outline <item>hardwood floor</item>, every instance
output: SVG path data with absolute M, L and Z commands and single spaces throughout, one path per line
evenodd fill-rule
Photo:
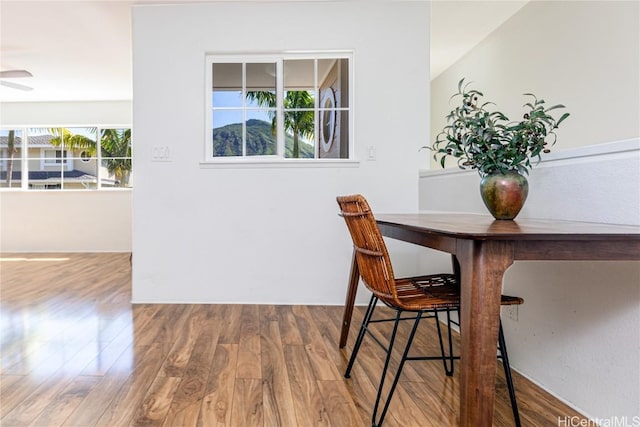
M 1 343 L 0 426 L 111 426 L 266 426 L 370 426 L 370 413 L 382 364 L 382 351 L 366 340 L 349 380 L 342 377 L 364 310 L 356 308 L 346 352 L 338 349 L 342 306 L 204 305 L 130 305 L 131 272 L 128 254 L 2 254 L 0 263 Z M 384 426 L 453 426 L 457 424 L 458 401 L 458 376 L 446 377 L 440 362 L 408 362 Z M 515 381 L 523 426 L 557 426 L 559 417 L 580 415 L 515 373 Z M 498 375 L 495 426 L 511 426 L 513 422 L 504 378 Z M 438 351 L 434 344 L 434 323 L 425 320 L 414 347 L 417 351 Z

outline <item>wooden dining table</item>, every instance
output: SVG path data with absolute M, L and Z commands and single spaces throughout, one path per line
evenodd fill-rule
M 500 303 L 504 273 L 516 260 L 640 260 L 640 227 L 635 226 L 560 220 L 538 219 L 496 220 L 487 215 L 455 213 L 420 213 L 416 214 L 388 214 L 375 216 L 377 223 L 383 236 L 446 252 L 453 256 L 460 268 L 461 308 L 460 426 L 471 427 L 492 426 L 496 365 L 495 359 L 499 325 Z M 359 279 L 358 266 L 354 255 L 349 280 L 339 345 L 342 349 L 346 345 Z

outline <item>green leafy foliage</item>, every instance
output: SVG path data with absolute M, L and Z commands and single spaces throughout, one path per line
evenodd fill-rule
M 557 120 L 548 112 L 565 107 L 560 104 L 545 108 L 545 101 L 530 93 L 523 94 L 533 99 L 523 105 L 527 110 L 520 122 L 511 121 L 501 112 L 487 110 L 493 102 L 481 102 L 482 92 L 469 88 L 470 83 L 465 83 L 463 77 L 458 84 L 458 92 L 453 95 L 451 99 L 459 99 L 459 105 L 446 116 L 447 123 L 431 147 L 422 147 L 434 151 L 434 158 L 443 168 L 447 157 L 458 158 L 458 166 L 462 169 L 477 169 L 481 177 L 496 172 L 514 171 L 526 175 L 532 167 L 531 158 L 540 159 L 541 153 L 548 153 L 556 141 L 555 129 L 570 115 L 564 112 Z
M 132 168 L 131 129 L 108 129 L 101 129 L 100 138 L 102 162 L 107 169 L 109 173 L 114 175 L 117 186 L 126 187 L 129 185 L 129 181 Z M 49 128 L 48 130 L 53 136 L 49 142 L 54 146 L 59 147 L 63 146 L 67 148 L 75 150 L 80 149 L 86 150 L 90 156 L 96 156 L 97 144 L 95 140 L 83 135 L 73 133 L 70 129 L 64 128 Z M 97 128 L 89 128 L 90 133 L 94 135 L 97 134 Z
M 109 172 L 114 175 L 118 186 L 128 186 L 132 165 L 131 158 L 132 154 L 131 145 L 131 129 L 102 129 L 101 134 L 101 146 L 103 161 Z
M 74 134 L 69 128 L 48 128 L 47 131 L 53 135 L 50 141 L 51 145 L 58 147 L 64 147 L 72 149 L 83 149 L 87 151 L 89 155 L 94 156 L 96 153 L 96 149 L 97 145 L 95 140 L 79 134 Z M 95 134 L 97 130 L 96 128 L 90 128 L 91 133 Z

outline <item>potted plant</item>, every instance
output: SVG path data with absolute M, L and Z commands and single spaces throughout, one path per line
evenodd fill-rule
M 470 87 L 463 77 L 458 84 L 458 91 L 450 98 L 459 100 L 458 106 L 446 116 L 447 123 L 431 147 L 423 147 L 434 151 L 434 158 L 443 168 L 447 157 L 458 158 L 458 166 L 462 169 L 476 169 L 481 177 L 481 194 L 486 207 L 496 219 L 512 219 L 516 217 L 525 201 L 528 193 L 528 183 L 525 177 L 533 166 L 532 159 L 540 159 L 542 153 L 548 153 L 556 141 L 555 129 L 570 115 L 564 112 L 557 120 L 548 112 L 566 107 L 560 104 L 545 108 L 545 101 L 530 93 L 523 94 L 532 99 L 523 105 L 527 110 L 520 121 L 511 121 L 501 112 L 486 109 L 494 103 L 481 101 L 483 93 Z

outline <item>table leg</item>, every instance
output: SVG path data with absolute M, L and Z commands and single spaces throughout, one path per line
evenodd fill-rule
M 353 252 L 351 268 L 346 297 L 343 316 L 342 326 L 339 344 L 339 348 L 344 348 L 347 341 L 354 305 L 359 281 L 359 270 L 356 258 L 356 251 L 354 250 Z
M 496 373 L 496 353 L 499 325 L 500 301 L 504 271 L 513 263 L 513 249 L 510 242 L 457 240 L 456 253 L 461 269 L 461 350 L 460 426 L 469 427 L 488 427 L 492 426 Z

